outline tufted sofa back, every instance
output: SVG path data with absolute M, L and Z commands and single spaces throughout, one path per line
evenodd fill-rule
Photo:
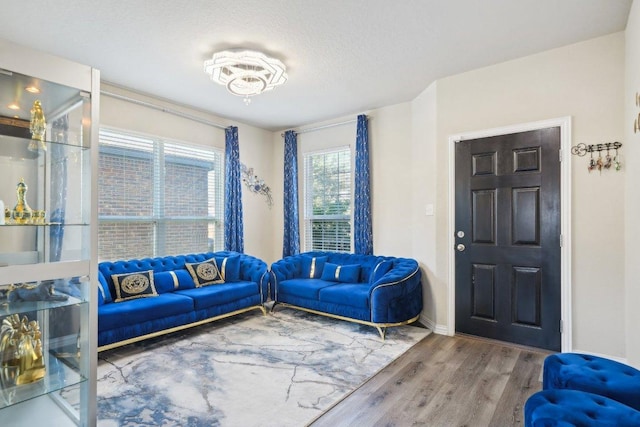
M 418 265 L 416 261 L 412 259 L 370 255 L 363 255 L 344 253 L 316 251 L 312 251 L 283 258 L 275 263 L 271 267 L 272 273 L 277 282 L 302 277 L 302 256 L 308 256 L 313 257 L 328 256 L 327 262 L 340 265 L 357 264 L 361 266 L 359 281 L 361 283 L 368 283 L 370 274 L 378 263 L 385 260 L 392 260 L 393 266 L 389 272 L 382 279 L 383 283 L 399 280 L 412 274 L 418 269 Z
M 236 255 L 240 255 L 240 280 L 255 282 L 263 289 L 267 289 L 268 281 L 267 266 L 265 262 L 252 256 L 241 253 L 226 251 L 184 255 L 116 261 L 107 261 L 99 263 L 98 267 L 100 284 L 102 288 L 99 293 L 99 300 L 106 302 L 111 302 L 111 295 L 115 295 L 115 288 L 111 275 L 153 270 L 154 273 L 186 269 L 185 263 L 195 263 L 205 261 L 215 257 L 224 257 Z

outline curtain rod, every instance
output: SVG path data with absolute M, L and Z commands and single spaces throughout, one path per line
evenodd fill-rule
M 157 110 L 174 115 L 191 120 L 193 121 L 224 130 L 228 127 L 196 116 L 181 112 L 180 111 L 154 104 L 149 102 L 143 101 L 126 96 L 111 92 L 102 90 L 100 94 L 107 96 Z
M 311 132 L 328 128 L 339 126 L 352 123 L 357 122 L 357 118 L 355 119 L 351 119 L 346 121 L 330 124 L 319 126 L 314 128 L 304 129 L 298 131 L 294 129 L 295 133 L 297 134 L 301 134 Z M 284 137 L 284 133 L 281 133 L 281 136 Z

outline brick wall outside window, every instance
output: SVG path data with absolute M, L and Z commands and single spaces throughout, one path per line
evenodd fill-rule
M 98 248 L 99 260 L 113 260 L 184 254 L 223 249 L 222 212 L 222 150 L 194 148 L 177 143 L 102 129 L 100 135 L 98 211 L 99 215 Z

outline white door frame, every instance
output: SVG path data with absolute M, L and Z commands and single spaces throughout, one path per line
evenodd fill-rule
M 570 153 L 571 149 L 571 116 L 510 126 L 451 135 L 448 142 L 449 148 L 449 177 L 448 240 L 449 285 L 448 312 L 448 335 L 454 336 L 455 332 L 455 201 L 455 141 L 475 139 L 529 131 L 553 127 L 560 127 L 561 133 L 560 157 L 561 161 L 560 189 L 561 209 L 561 234 L 560 238 L 561 250 L 561 350 L 566 353 L 572 349 L 571 266 L 572 268 L 571 251 L 571 190 L 572 186 Z

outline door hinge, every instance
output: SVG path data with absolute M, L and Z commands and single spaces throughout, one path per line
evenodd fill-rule
M 560 244 L 561 249 L 564 245 L 564 238 L 563 234 L 560 234 L 559 242 Z
M 563 320 L 560 320 L 559 325 L 560 332 L 562 335 L 563 331 Z
M 559 149 L 559 161 L 562 162 L 563 160 L 563 149 Z

